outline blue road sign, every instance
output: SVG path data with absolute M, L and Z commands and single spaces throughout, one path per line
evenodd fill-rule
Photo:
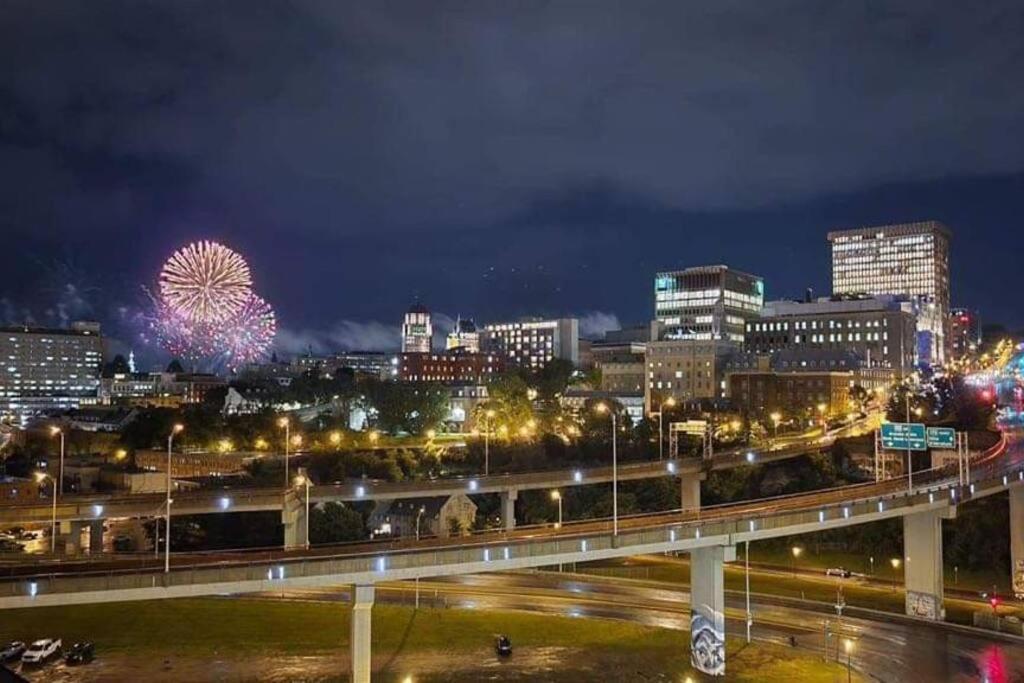
M 956 444 L 956 434 L 955 429 L 943 427 L 929 427 L 927 430 L 927 444 L 930 448 L 949 449 L 955 448 Z
M 882 446 L 887 449 L 923 451 L 928 449 L 925 424 L 915 423 L 883 423 L 881 426 Z

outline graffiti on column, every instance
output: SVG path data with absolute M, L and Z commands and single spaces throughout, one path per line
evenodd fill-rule
M 696 614 L 691 617 L 691 663 L 697 670 L 710 675 L 721 676 L 725 675 L 725 639 L 724 632 L 715 627 L 714 623 L 703 615 Z
M 938 600 L 935 595 L 913 591 L 907 591 L 906 596 L 906 613 L 909 615 L 928 619 L 937 620 L 939 612 Z
M 1024 560 L 1016 560 L 1013 573 L 1013 591 L 1017 599 L 1024 599 Z

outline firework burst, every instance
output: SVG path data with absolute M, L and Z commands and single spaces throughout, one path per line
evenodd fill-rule
M 204 241 L 191 244 L 176 252 L 166 263 L 160 275 L 158 294 L 148 294 L 152 302 L 152 313 L 147 319 L 145 336 L 176 357 L 189 360 L 196 365 L 218 366 L 233 369 L 260 359 L 268 352 L 276 333 L 276 321 L 273 311 L 266 301 L 252 291 L 250 271 L 246 262 L 238 253 L 217 243 Z
M 251 294 L 252 281 L 248 265 L 238 253 L 216 242 L 200 241 L 189 245 L 175 252 L 165 264 L 159 278 L 159 288 L 162 301 L 179 316 L 195 323 L 217 323 L 227 320 L 242 308 Z

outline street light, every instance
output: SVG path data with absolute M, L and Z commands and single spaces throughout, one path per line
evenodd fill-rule
M 59 435 L 60 439 L 59 464 L 59 472 L 58 477 L 54 479 L 53 510 L 54 508 L 51 548 L 51 552 L 55 552 L 56 524 L 56 510 L 57 500 L 63 489 L 64 473 L 65 443 L 65 435 L 62 429 L 52 425 L 50 429 L 51 436 L 55 436 Z
M 329 435 L 329 440 L 332 445 L 336 446 L 340 444 L 342 439 L 342 435 L 341 435 L 340 431 L 334 430 Z
M 171 541 L 171 510 L 172 500 L 171 496 L 172 478 L 172 452 L 174 436 L 184 430 L 184 425 L 179 423 L 174 425 L 168 437 L 167 448 L 166 479 L 165 542 L 165 573 L 169 573 L 170 563 Z
M 279 428 L 283 428 L 285 431 L 285 437 L 284 442 L 285 448 L 284 479 L 286 489 L 288 486 L 290 481 L 289 472 L 289 456 L 290 434 L 290 420 L 286 417 L 279 418 L 277 423 Z
M 606 412 L 610 415 L 612 426 L 612 445 L 613 467 L 613 536 L 618 536 L 618 498 L 617 493 L 618 487 L 617 464 L 617 420 L 615 412 L 605 403 L 599 403 L 595 408 L 597 412 L 602 414 Z
M 776 439 L 778 438 L 777 429 L 782 417 L 779 412 L 772 412 L 769 417 L 772 421 L 773 425 L 773 438 Z
M 425 506 L 421 505 L 417 511 L 415 533 L 417 542 L 420 540 L 420 521 L 421 517 L 425 512 Z
M 305 490 L 305 533 L 304 546 L 307 551 L 310 547 L 309 531 L 310 523 L 310 491 L 311 481 L 307 473 L 302 473 L 294 479 L 297 486 L 304 486 Z
M 484 428 L 485 450 L 485 476 L 489 475 L 489 439 L 491 427 L 491 422 L 497 413 L 492 409 L 487 409 L 484 414 Z
M 793 577 L 796 578 L 796 574 L 795 567 L 796 559 L 800 556 L 802 552 L 802 548 L 797 546 L 792 546 L 791 551 L 792 559 L 791 566 Z
M 663 460 L 663 448 L 664 444 L 663 433 L 663 414 L 665 407 L 674 407 L 676 403 L 675 398 L 670 396 L 661 403 L 657 412 L 659 423 L 659 460 Z
M 853 641 L 848 638 L 844 640 L 844 649 L 847 656 L 848 683 L 850 683 L 852 676 L 852 666 L 851 661 L 852 659 Z
M 35 476 L 37 483 L 42 484 L 48 477 L 53 482 L 52 509 L 51 532 L 51 554 L 55 553 L 55 548 L 57 533 L 56 510 L 57 497 L 56 494 L 56 479 L 51 475 L 41 472 L 36 472 Z
M 559 490 L 552 490 L 550 495 L 552 500 L 557 502 L 558 514 L 558 521 L 554 528 L 558 529 L 561 528 L 563 519 L 562 510 L 563 512 L 562 503 L 562 497 Z
M 892 589 L 895 593 L 896 588 L 896 584 L 897 570 L 899 569 L 901 562 L 899 558 L 891 558 L 890 563 L 893 570 L 893 578 Z

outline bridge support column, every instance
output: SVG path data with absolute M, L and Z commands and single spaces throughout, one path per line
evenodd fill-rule
M 941 510 L 936 510 L 908 515 L 903 517 L 904 545 L 904 575 L 906 596 L 905 600 L 906 614 L 933 620 L 944 620 L 943 562 L 942 519 L 951 513 Z
M 725 604 L 723 563 L 735 560 L 735 546 L 714 546 L 691 550 L 691 613 L 690 626 L 691 648 L 691 664 L 698 670 L 706 674 L 717 676 L 725 676 Z
M 306 512 L 304 493 L 298 494 L 289 490 L 285 495 L 282 511 L 282 521 L 284 532 L 283 544 L 285 549 L 291 549 L 304 547 L 306 539 L 306 530 L 308 523 Z
M 701 480 L 699 472 L 698 474 L 684 475 L 680 477 L 681 492 L 681 510 L 686 511 L 695 512 L 700 510 L 701 504 Z
M 518 489 L 510 489 L 500 493 L 500 506 L 502 523 L 506 531 L 512 531 L 515 527 L 515 504 L 518 494 Z
M 353 585 L 352 596 L 352 610 L 350 628 L 350 643 L 352 672 L 351 679 L 352 683 L 370 683 L 371 677 L 371 635 L 372 613 L 375 589 L 372 585 Z
M 82 537 L 86 522 L 78 521 L 68 521 L 58 522 L 57 553 L 62 552 L 67 555 L 76 555 L 82 550 Z
M 103 552 L 104 526 L 105 520 L 100 519 L 89 522 L 89 550 L 90 554 L 99 554 Z
M 1014 593 L 1019 599 L 1024 598 L 1024 486 L 1019 485 L 1009 488 L 1009 498 L 1011 569 L 1012 584 Z

